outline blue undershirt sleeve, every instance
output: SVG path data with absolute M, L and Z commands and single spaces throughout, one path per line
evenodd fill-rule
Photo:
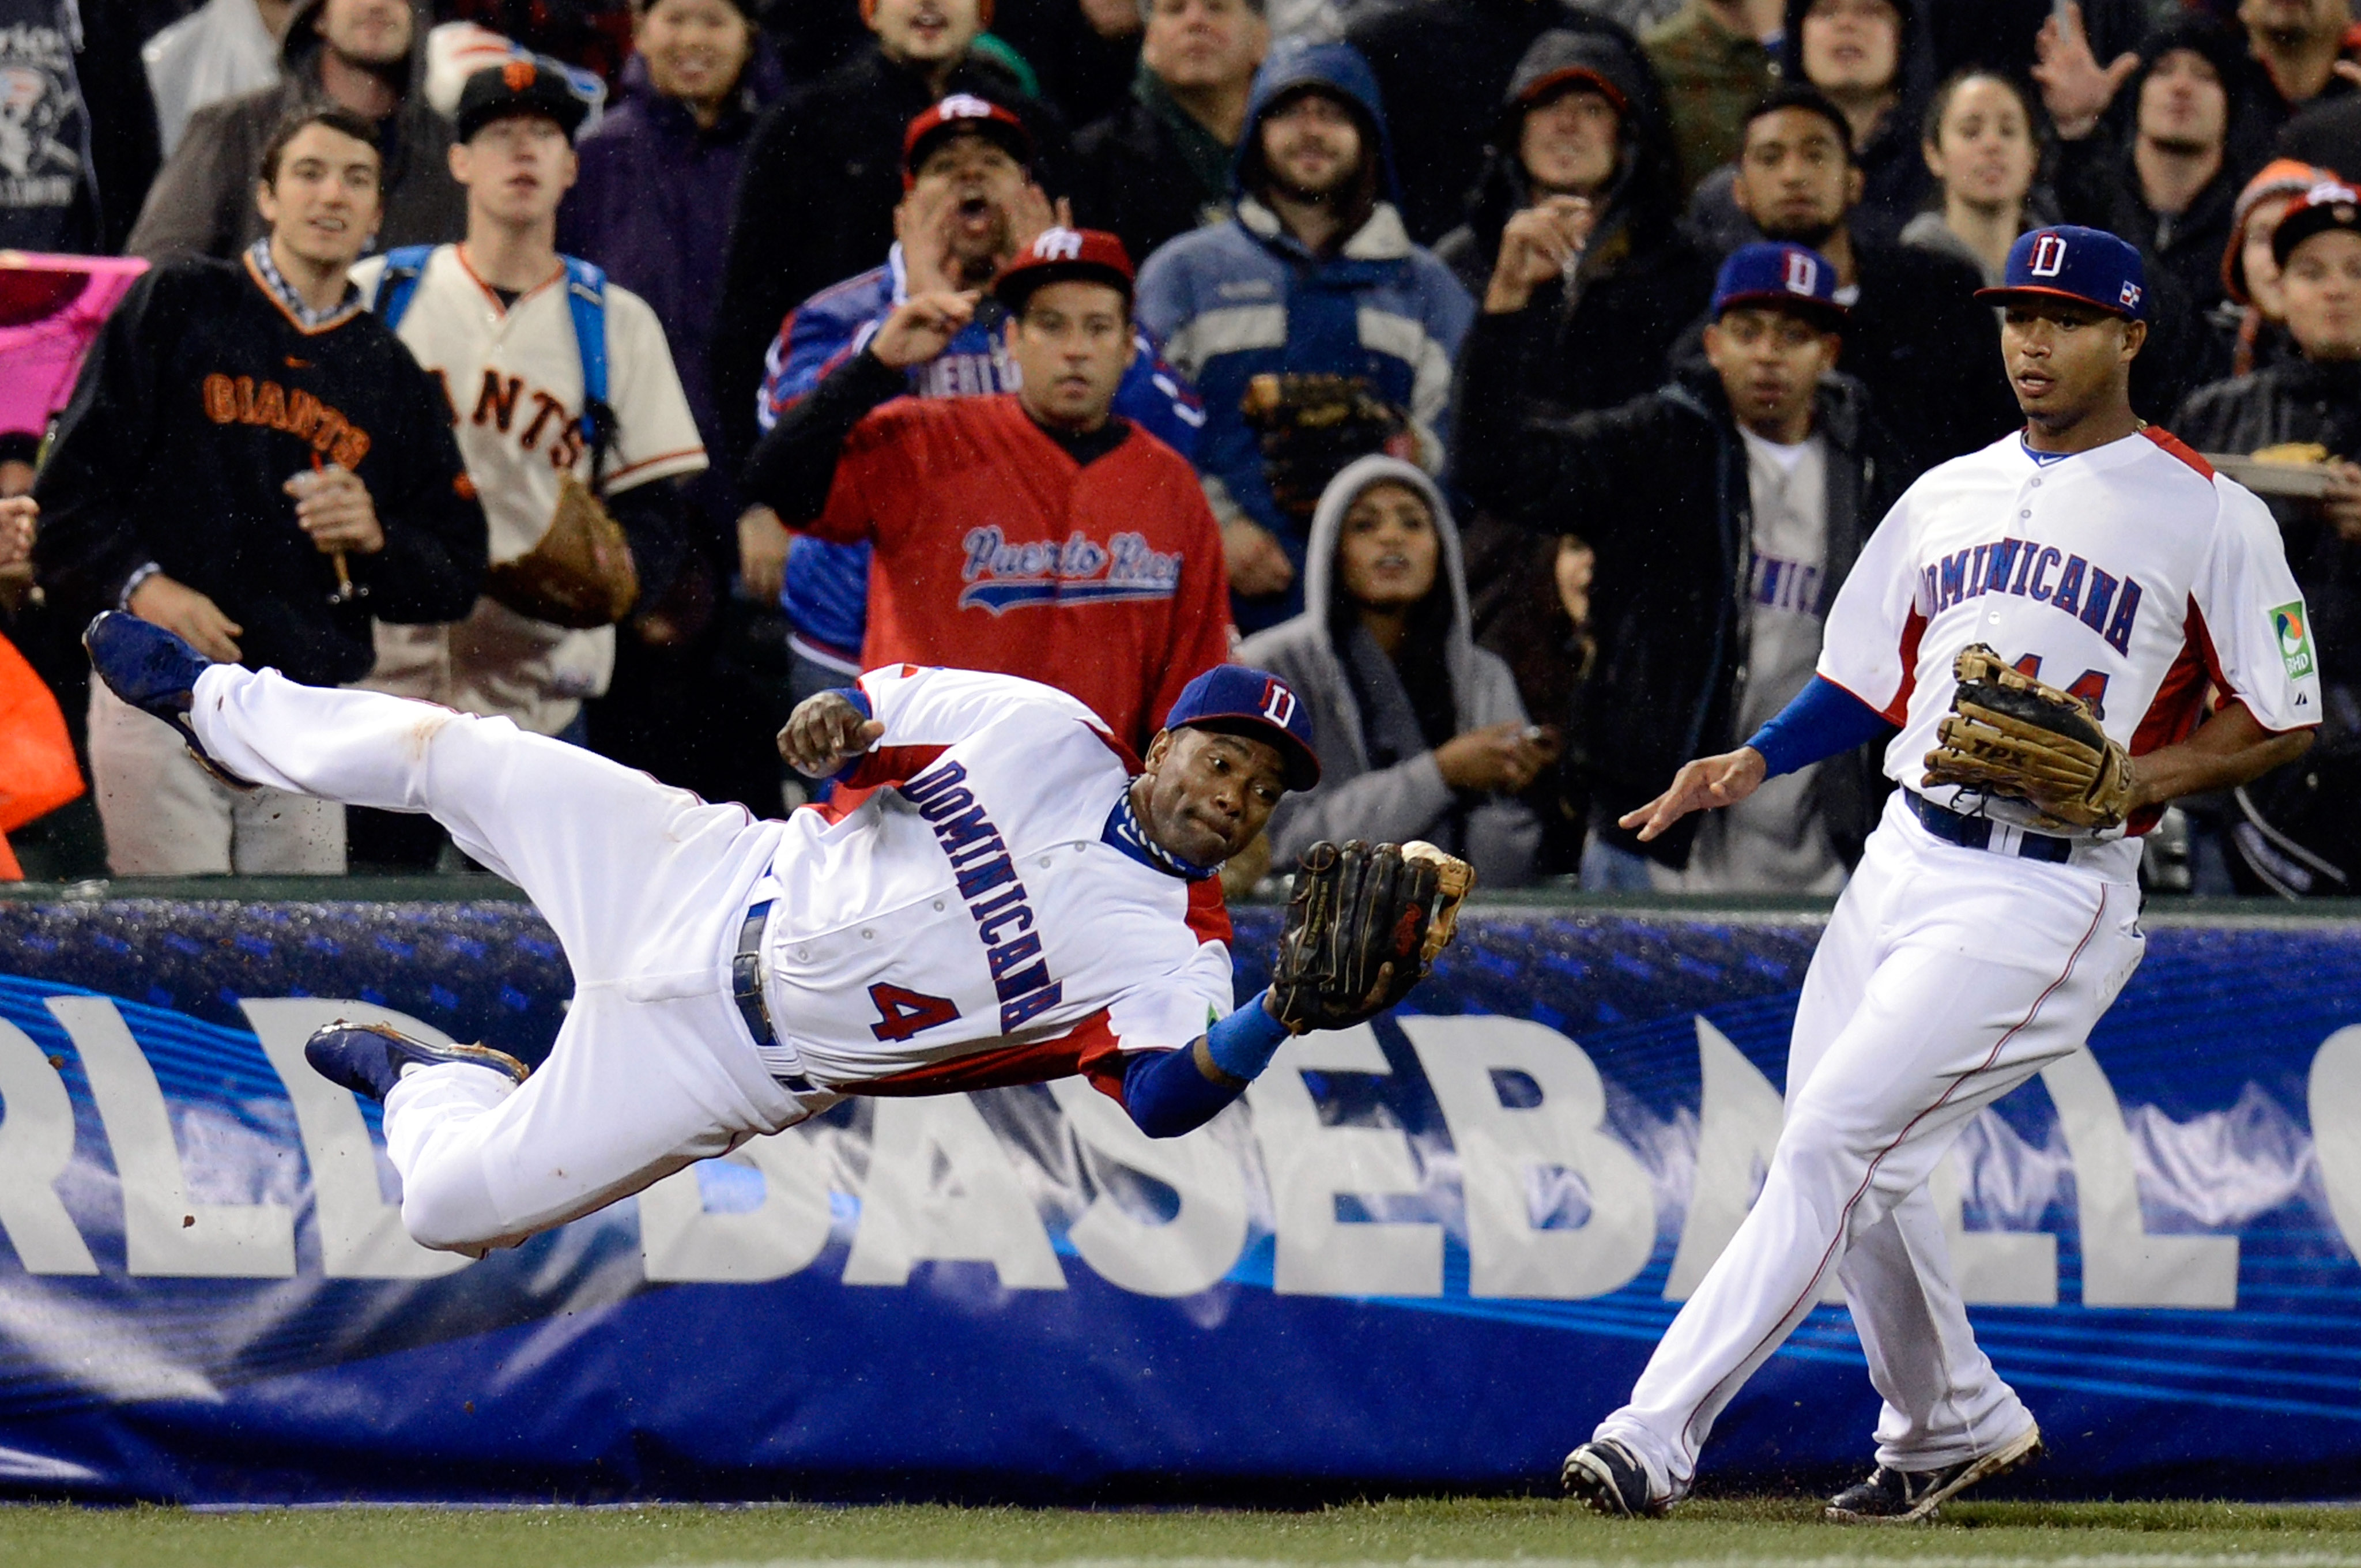
M 1849 751 L 1884 733 L 1890 728 L 1885 718 L 1839 685 L 1817 674 L 1805 688 L 1746 743 L 1764 757 L 1768 777 L 1778 777 Z
M 1261 993 L 1207 1029 L 1208 1053 L 1233 1082 L 1217 1082 L 1207 1078 L 1194 1061 L 1193 1047 L 1140 1054 L 1126 1069 L 1124 1083 L 1125 1104 L 1136 1125 L 1151 1137 L 1177 1137 L 1205 1124 L 1243 1092 L 1246 1081 L 1261 1073 L 1289 1032 L 1268 1014 Z

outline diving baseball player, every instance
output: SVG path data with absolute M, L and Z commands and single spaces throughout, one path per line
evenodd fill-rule
M 1448 937 L 1466 868 L 1426 846 L 1317 846 L 1307 855 L 1268 991 L 1233 1012 L 1230 929 L 1214 870 L 1255 837 L 1283 792 L 1318 780 L 1306 705 L 1277 676 L 1218 665 L 1186 686 L 1141 761 L 1077 699 L 1018 678 L 904 664 L 799 704 L 779 740 L 787 762 L 843 785 L 829 804 L 763 822 L 512 724 L 378 693 L 315 689 L 204 658 L 160 627 L 108 612 L 84 633 L 95 672 L 124 700 L 174 725 L 201 762 L 230 779 L 390 810 L 432 813 L 467 853 L 524 888 L 557 933 L 577 986 L 551 1056 L 536 1071 L 483 1046 L 435 1047 L 379 1028 L 331 1026 L 308 1044 L 313 1068 L 343 1086 L 384 1101 L 388 1152 L 402 1179 L 404 1226 L 422 1245 L 478 1255 L 585 1214 L 680 1168 L 858 1094 L 938 1094 L 1081 1074 L 1117 1100 L 1150 1135 L 1178 1136 L 1235 1100 L 1290 1031 L 1345 1026 L 1400 1000 Z
M 2080 1048 L 2140 960 L 2138 840 L 2176 796 L 2234 786 L 2302 754 L 2321 717 L 2320 685 L 2301 599 L 2264 505 L 2130 408 L 2126 375 L 2147 335 L 2140 253 L 2105 232 L 2061 225 L 2024 235 L 2010 252 L 2003 287 L 1977 294 L 2002 306 L 2004 364 L 2026 422 L 2022 433 L 1931 469 L 1904 494 L 1865 548 L 1830 611 L 1815 680 L 1739 751 L 1686 763 L 1663 795 L 1621 820 L 1648 839 L 1688 812 L 1741 802 L 1764 782 L 1900 728 L 1884 752 L 1895 790 L 1817 951 L 1799 1000 L 1788 1068 L 1784 1127 L 1755 1206 L 1657 1347 L 1631 1396 L 1564 1464 L 1566 1486 L 1605 1514 L 1658 1515 L 1689 1491 L 1700 1449 L 1721 1409 L 1810 1310 L 1831 1271 L 1839 1278 L 1883 1408 L 1872 1474 L 1828 1503 L 1832 1520 L 1919 1520 L 1966 1486 L 2038 1457 L 2037 1423 L 1977 1346 L 1949 1271 L 1943 1225 L 1925 1183 L 1966 1122 L 2048 1064 Z

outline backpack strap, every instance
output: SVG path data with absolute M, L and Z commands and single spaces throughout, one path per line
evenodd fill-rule
M 416 245 L 394 248 L 386 254 L 386 266 L 376 291 L 373 310 L 389 331 L 395 331 L 410 305 L 424 269 L 435 247 L 429 245 Z
M 614 438 L 612 411 L 608 406 L 609 367 L 605 302 L 606 274 L 597 264 L 565 256 L 568 308 L 577 342 L 584 381 L 585 408 L 582 422 L 585 439 L 593 451 L 594 486 L 601 449 Z

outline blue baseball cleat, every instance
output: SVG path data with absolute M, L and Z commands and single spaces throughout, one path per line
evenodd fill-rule
M 213 776 L 233 788 L 250 791 L 258 785 L 227 771 L 205 752 L 187 718 L 193 706 L 193 682 L 213 663 L 175 633 L 128 613 L 104 610 L 88 624 L 81 639 L 95 673 L 115 696 L 172 727 L 181 736 L 192 757 Z
M 1607 1438 L 1582 1444 L 1566 1456 L 1561 1471 L 1561 1482 L 1569 1495 L 1602 1516 L 1625 1518 L 1660 1517 L 1669 1509 L 1669 1501 L 1651 1497 L 1649 1478 L 1642 1461 L 1621 1442 Z
M 402 1068 L 409 1065 L 434 1066 L 454 1063 L 475 1065 L 501 1074 L 515 1083 L 523 1083 L 531 1070 L 523 1062 L 501 1051 L 479 1045 L 434 1045 L 410 1037 L 385 1025 L 346 1025 L 341 1023 L 319 1029 L 305 1044 L 305 1059 L 317 1073 L 344 1088 L 382 1102 L 399 1080 Z

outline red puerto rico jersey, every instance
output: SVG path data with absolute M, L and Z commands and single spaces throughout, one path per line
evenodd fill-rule
M 857 688 L 884 731 L 829 804 L 792 813 L 772 869 L 780 889 L 763 947 L 777 1031 L 812 1080 L 852 1094 L 948 1092 L 1082 1074 L 1118 1101 L 1128 1053 L 1186 1047 L 1233 1007 L 1230 927 L 1217 878 L 1187 879 L 1159 866 L 1139 843 L 1124 796 L 1137 762 L 1092 712 L 1064 692 L 1007 676 L 905 666 L 865 674 Z
M 1035 425 L 1013 395 L 956 400 L 897 399 L 868 413 L 848 436 L 824 510 L 805 531 L 826 541 L 874 543 L 863 663 L 873 668 L 902 663 L 985 670 L 1038 680 L 1081 697 L 1128 746 L 1143 749 L 1185 684 L 1229 656 L 1232 636 L 1221 536 L 1191 466 L 1168 446 L 1135 427 L 1116 448 L 1084 466 Z
M 2208 694 L 2243 705 L 2264 728 L 2276 732 L 2317 726 L 2323 714 L 2316 650 L 2275 521 L 2262 502 L 2167 433 L 2155 426 L 2091 451 L 2041 461 L 2015 434 L 1927 471 L 1904 494 L 1864 548 L 1829 613 L 1817 672 L 1903 727 L 1885 755 L 1887 775 L 1939 804 L 2026 825 L 2036 815 L 2018 804 L 1951 786 L 1926 787 L 1924 761 L 1952 703 L 1954 657 L 1971 643 L 1989 643 L 2004 660 L 2092 702 L 2108 734 L 2137 756 L 2185 739 L 2201 720 Z M 2151 808 L 2104 839 L 2146 832 L 2162 812 Z M 2136 843 L 2103 869 L 2127 878 L 2137 862 Z

